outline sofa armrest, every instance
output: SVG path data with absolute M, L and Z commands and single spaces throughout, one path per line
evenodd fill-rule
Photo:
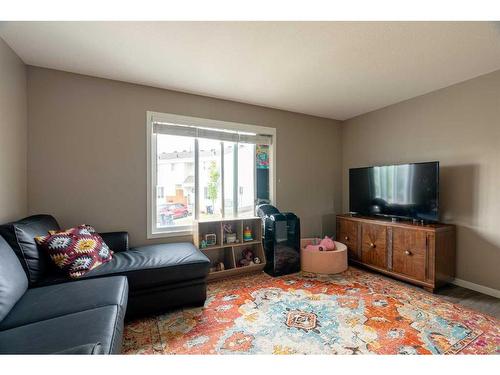
M 59 352 L 53 353 L 55 354 L 74 355 L 100 355 L 104 354 L 104 352 L 101 344 L 99 343 L 95 343 L 91 344 L 87 344 L 81 345 L 74 347 L 69 348 Z
M 127 251 L 129 247 L 128 238 L 128 232 L 108 232 L 104 233 L 100 233 L 100 235 L 104 241 L 113 252 L 120 252 Z

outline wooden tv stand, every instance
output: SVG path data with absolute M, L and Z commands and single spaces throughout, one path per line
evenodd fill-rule
M 455 226 L 447 224 L 415 224 L 410 221 L 398 221 L 394 222 L 389 219 L 379 219 L 347 214 L 337 216 L 336 221 L 337 229 L 336 233 L 337 241 L 344 243 L 348 249 L 349 262 L 356 265 L 360 265 L 407 282 L 418 285 L 431 292 L 452 280 L 455 275 Z

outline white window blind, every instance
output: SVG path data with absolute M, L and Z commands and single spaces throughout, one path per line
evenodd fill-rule
M 200 138 L 216 140 L 229 142 L 265 145 L 272 145 L 272 136 L 224 129 L 211 128 L 187 125 L 176 124 L 154 121 L 153 124 L 153 133 L 158 134 L 165 134 Z

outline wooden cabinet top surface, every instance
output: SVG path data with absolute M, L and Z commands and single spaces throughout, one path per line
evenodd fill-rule
M 408 229 L 424 230 L 429 231 L 435 232 L 452 231 L 456 228 L 453 224 L 433 223 L 421 224 L 408 221 L 401 220 L 394 222 L 388 218 L 376 218 L 357 215 L 354 216 L 349 214 L 342 214 L 337 216 L 337 218 L 347 220 L 372 224 L 382 225 L 394 227 L 398 227 Z

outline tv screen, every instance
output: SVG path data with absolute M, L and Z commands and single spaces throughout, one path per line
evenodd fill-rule
M 429 221 L 438 221 L 439 175 L 439 162 L 426 162 L 421 163 L 353 168 L 349 170 L 349 193 L 350 211 L 364 216 L 386 216 Z

